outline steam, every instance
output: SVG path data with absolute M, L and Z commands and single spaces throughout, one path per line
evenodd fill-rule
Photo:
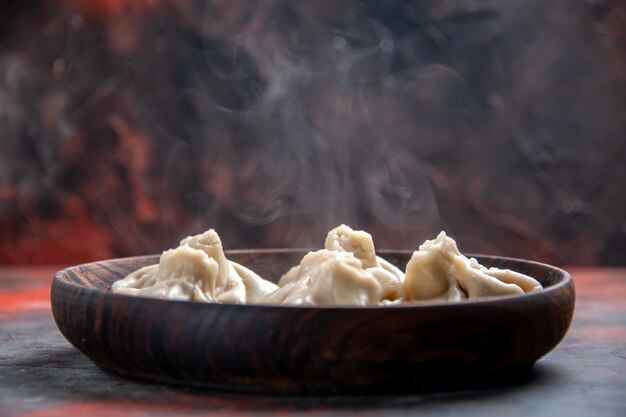
M 0 160 L 0 225 L 9 232 L 0 247 L 8 260 L 90 259 L 157 252 L 174 245 L 180 238 L 212 227 L 220 231 L 226 247 L 317 246 L 328 229 L 342 222 L 371 232 L 380 247 L 412 248 L 444 228 L 459 240 L 462 250 L 490 252 L 554 262 L 611 262 L 624 246 L 624 187 L 623 142 L 624 122 L 623 77 L 598 45 L 620 53 L 602 19 L 619 7 L 560 2 L 547 7 L 540 1 L 419 2 L 161 1 L 142 2 L 140 7 L 115 10 L 114 19 L 63 6 L 25 10 L 0 42 L 0 117 L 4 139 Z M 596 36 L 580 37 L 591 28 L 603 28 Z M 58 3 L 80 6 L 80 1 Z
M 407 125 L 415 109 L 400 92 L 414 81 L 404 82 L 392 69 L 395 47 L 392 33 L 377 20 L 349 15 L 344 18 L 353 21 L 348 26 L 329 23 L 297 5 L 283 15 L 272 9 L 260 11 L 242 26 L 233 39 L 223 42 L 224 56 L 233 56 L 214 73 L 224 81 L 247 80 L 233 90 L 243 94 L 241 109 L 215 107 L 211 119 L 236 119 L 235 123 L 243 130 L 237 138 L 219 139 L 220 157 L 212 163 L 215 174 L 207 177 L 223 179 L 209 185 L 211 195 L 222 195 L 216 188 L 225 187 L 229 194 L 220 199 L 238 219 L 249 225 L 260 226 L 287 219 L 284 235 L 296 237 L 294 242 L 278 241 L 282 244 L 315 245 L 331 227 L 342 222 L 358 227 L 379 229 L 396 237 L 387 242 L 397 247 L 416 244 L 415 231 L 431 234 L 440 227 L 436 201 L 426 172 L 421 169 L 422 163 L 411 155 L 411 150 L 382 123 L 382 114 L 396 113 L 396 121 Z M 455 72 L 441 65 L 431 68 L 426 64 L 418 71 L 425 77 L 436 71 Z M 225 179 L 215 171 L 228 172 L 237 171 L 232 179 Z M 409 233 L 414 234 L 408 242 L 402 236 Z M 422 141 L 421 134 L 411 140 Z M 405 129 L 415 132 L 411 125 Z M 216 65 L 209 59 L 212 69 Z

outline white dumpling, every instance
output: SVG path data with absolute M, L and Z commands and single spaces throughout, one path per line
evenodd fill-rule
M 379 304 L 383 293 L 383 289 L 377 278 L 367 269 L 363 268 L 361 261 L 350 252 L 331 251 L 323 249 L 315 252 L 309 252 L 302 260 L 297 270 L 297 274 L 277 290 L 259 299 L 256 303 L 263 304 L 275 304 L 313 306 L 366 306 Z
M 405 296 L 407 301 L 441 300 L 458 301 L 466 298 L 470 299 L 489 296 L 522 294 L 526 292 L 535 291 L 542 288 L 540 283 L 532 278 L 514 271 L 483 267 L 473 258 L 469 259 L 460 253 L 455 241 L 442 232 L 433 240 L 427 240 L 413 254 L 406 268 L 406 275 L 404 283 Z
M 184 245 L 175 249 L 164 252 L 161 257 L 159 264 L 145 267 L 130 274 L 125 278 L 114 283 L 111 288 L 115 293 L 167 299 L 199 301 L 213 301 L 215 297 L 215 278 L 218 272 L 218 266 L 215 261 L 207 257 L 205 253 Z
M 132 273 L 123 279 L 113 284 L 112 291 L 117 293 L 169 299 L 196 301 L 230 303 L 241 303 L 252 302 L 279 288 L 274 284 L 261 278 L 255 273 L 239 264 L 229 261 L 225 256 L 220 238 L 213 229 L 204 233 L 183 239 L 179 247 L 163 253 L 158 264 L 146 267 Z
M 362 262 L 363 268 L 375 267 L 379 266 L 377 260 L 373 240 L 371 235 L 365 231 L 355 230 L 346 225 L 342 224 L 328 232 L 324 245 L 325 249 L 331 251 L 339 251 L 350 252 Z
M 383 289 L 381 300 L 392 301 L 399 301 L 403 299 L 404 295 L 403 282 L 405 278 L 405 274 L 394 265 L 382 258 L 376 255 L 375 247 L 371 235 L 365 231 L 355 230 L 343 224 L 329 231 L 325 240 L 325 249 L 330 250 L 349 252 L 362 261 L 363 268 L 367 270 L 378 280 Z
M 297 280 L 300 268 L 299 264 L 290 268 L 286 273 L 281 276 L 278 282 L 278 287 L 282 287 L 289 283 L 294 281 Z
M 155 284 L 158 277 L 158 263 L 153 265 L 145 266 L 131 273 L 124 278 L 114 282 L 111 287 L 112 291 L 116 292 L 124 289 L 128 289 L 127 293 L 131 293 L 135 291 L 139 288 L 151 286 Z
M 504 283 L 518 285 L 525 293 L 537 291 L 543 289 L 542 285 L 538 281 L 531 277 L 511 270 L 495 268 L 496 267 L 487 268 L 479 264 L 477 260 L 473 258 L 470 258 L 470 267 L 479 269 L 487 275 L 495 278 Z
M 375 249 L 372 237 L 369 233 L 362 231 L 354 230 L 348 226 L 342 224 L 328 232 L 325 242 L 324 248 L 328 251 L 350 253 L 361 263 L 360 267 L 365 270 L 378 281 L 382 289 L 381 301 L 394 302 L 403 300 L 403 288 L 402 283 L 404 279 L 404 273 L 392 264 L 376 255 Z M 299 265 L 292 268 L 281 277 L 279 281 L 279 286 L 282 287 L 298 279 L 300 266 Z

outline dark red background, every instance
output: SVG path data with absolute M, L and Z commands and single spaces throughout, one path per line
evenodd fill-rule
M 320 246 L 326 231 L 341 222 L 369 230 L 380 248 L 413 248 L 442 229 L 458 239 L 462 250 L 535 259 L 560 264 L 626 264 L 626 140 L 626 8 L 623 1 L 353 1 L 293 2 L 145 0 L 4 1 L 0 7 L 0 263 L 69 263 L 155 252 L 174 246 L 181 237 L 213 227 L 221 234 L 226 247 Z

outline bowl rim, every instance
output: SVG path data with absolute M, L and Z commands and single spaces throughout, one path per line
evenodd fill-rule
M 191 306 L 191 308 L 238 308 L 264 310 L 271 310 L 278 309 L 282 311 L 288 310 L 363 311 L 392 310 L 391 311 L 444 309 L 456 309 L 477 306 L 500 306 L 502 302 L 513 302 L 520 301 L 529 302 L 546 298 L 551 294 L 562 292 L 568 288 L 575 294 L 575 288 L 573 279 L 570 273 L 563 269 L 553 265 L 519 258 L 480 254 L 466 253 L 466 257 L 523 263 L 550 270 L 557 273 L 561 278 L 555 284 L 545 287 L 540 291 L 515 295 L 491 296 L 458 302 L 440 301 L 422 301 L 407 303 L 384 305 L 360 306 L 308 306 L 267 304 L 195 302 L 191 301 L 153 298 L 123 294 L 118 294 L 78 283 L 64 277 L 67 273 L 72 273 L 79 268 L 99 266 L 108 262 L 119 262 L 160 257 L 160 254 L 153 254 L 125 257 L 113 258 L 69 266 L 55 273 L 52 283 L 59 285 L 66 285 L 113 300 L 133 300 L 139 302 L 160 303 L 171 305 L 170 303 Z M 319 250 L 319 248 L 265 248 L 259 249 L 248 248 L 224 250 L 226 255 L 238 254 L 283 254 L 307 252 L 313 250 Z M 410 255 L 415 251 L 406 249 L 377 249 L 377 255 Z M 54 290 L 50 296 L 54 300 Z

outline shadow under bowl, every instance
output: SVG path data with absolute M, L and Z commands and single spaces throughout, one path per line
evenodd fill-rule
M 155 381 L 240 391 L 292 394 L 331 393 L 351 394 L 413 392 L 474 387 L 506 382 L 526 373 L 538 359 L 554 348 L 563 338 L 571 323 L 575 301 L 574 283 L 565 270 L 536 262 L 489 256 L 475 256 L 482 265 L 515 270 L 533 277 L 545 287 L 544 291 L 518 296 L 494 297 L 456 303 L 426 303 L 386 307 L 310 307 L 215 304 L 141 298 L 110 293 L 111 284 L 138 268 L 158 262 L 159 256 L 155 255 L 111 260 L 74 266 L 58 272 L 53 280 L 51 298 L 54 318 L 62 334 L 77 348 L 102 368 L 122 375 Z M 247 266 L 264 277 L 275 280 L 303 257 L 304 250 L 239 250 L 226 252 L 229 259 Z M 380 255 L 403 269 L 412 252 L 381 251 Z

